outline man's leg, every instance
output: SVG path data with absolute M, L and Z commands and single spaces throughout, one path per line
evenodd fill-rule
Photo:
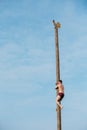
M 56 103 L 62 110 L 63 107 L 60 103 L 61 97 L 58 95 L 56 98 Z
M 57 105 L 62 109 L 63 107 L 60 103 L 59 101 Z

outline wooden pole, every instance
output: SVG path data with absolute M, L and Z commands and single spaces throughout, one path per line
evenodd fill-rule
M 56 57 L 56 82 L 58 82 L 60 78 L 60 68 L 59 55 L 59 50 L 58 37 L 58 28 L 60 28 L 60 23 L 55 23 L 54 19 L 53 21 L 55 33 L 55 43 Z M 57 130 L 61 130 L 61 110 L 59 106 L 57 104 Z M 56 92 L 56 96 L 58 93 L 58 89 Z

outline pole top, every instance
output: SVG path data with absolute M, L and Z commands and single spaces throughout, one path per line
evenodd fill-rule
M 56 29 L 61 27 L 61 25 L 58 21 L 56 24 L 54 19 L 53 22 L 53 23 Z

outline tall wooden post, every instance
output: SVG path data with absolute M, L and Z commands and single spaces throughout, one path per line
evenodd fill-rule
M 59 50 L 58 37 L 58 28 L 60 28 L 60 23 L 55 23 L 54 19 L 53 21 L 55 33 L 55 43 L 56 57 L 56 81 L 57 83 L 60 78 L 60 68 L 59 55 Z M 59 106 L 57 104 L 57 130 L 61 130 L 61 111 Z M 57 89 L 56 96 L 58 94 L 58 90 Z

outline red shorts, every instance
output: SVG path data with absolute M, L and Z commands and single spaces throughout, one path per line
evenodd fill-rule
M 60 97 L 61 98 L 57 101 L 61 101 L 63 99 L 64 95 L 64 93 L 58 93 L 58 94 Z

